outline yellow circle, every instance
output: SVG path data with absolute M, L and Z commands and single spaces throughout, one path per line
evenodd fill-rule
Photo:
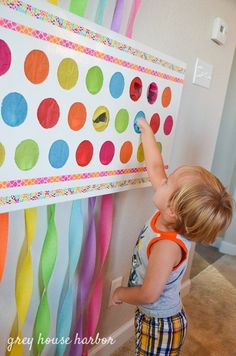
M 4 162 L 5 158 L 5 149 L 2 143 L 0 143 L 0 168 Z
M 77 64 L 73 59 L 69 58 L 65 58 L 59 63 L 57 74 L 59 83 L 63 89 L 69 90 L 70 89 L 75 86 L 78 80 L 79 73 Z
M 107 127 L 109 123 L 110 115 L 108 109 L 104 106 L 99 106 L 95 111 L 93 115 L 93 125 L 95 129 L 95 130 L 100 132 L 105 130 Z
M 144 160 L 144 154 L 143 147 L 142 143 L 141 143 L 138 148 L 137 153 L 137 159 L 141 164 Z

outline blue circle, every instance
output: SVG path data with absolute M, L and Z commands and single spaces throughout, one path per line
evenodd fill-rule
M 6 124 L 12 127 L 16 127 L 20 125 L 24 122 L 27 115 L 28 108 L 27 103 L 24 97 L 20 94 L 16 92 L 14 92 L 9 94 L 3 99 L 1 107 L 1 114 L 3 119 Z
M 49 153 L 49 161 L 52 167 L 55 168 L 60 168 L 64 166 L 68 158 L 69 154 L 69 147 L 67 143 L 63 140 L 56 140 L 51 146 Z
M 119 72 L 115 72 L 111 78 L 110 82 L 109 87 L 110 92 L 113 98 L 118 98 L 122 95 L 124 88 L 124 79 L 123 75 Z
M 137 122 L 141 117 L 146 118 L 145 115 L 143 111 L 139 111 L 136 115 L 134 119 L 134 129 L 136 133 L 141 133 L 139 128 L 137 124 Z

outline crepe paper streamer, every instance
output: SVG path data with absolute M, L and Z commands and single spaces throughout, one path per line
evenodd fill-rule
M 56 333 L 58 339 L 65 338 L 69 337 L 72 321 L 73 314 L 73 303 L 75 292 L 75 274 L 78 262 L 80 257 L 83 238 L 83 215 L 82 211 L 81 200 L 77 200 L 72 202 L 69 230 L 69 259 L 68 268 L 63 287 L 59 303 Z M 67 346 L 64 342 L 57 345 L 56 354 L 58 356 L 63 356 Z
M 50 328 L 50 313 L 48 301 L 47 296 L 48 286 L 54 267 L 57 255 L 57 233 L 54 219 L 55 215 L 55 205 L 51 205 L 47 207 L 48 215 L 48 227 L 41 254 L 40 258 L 39 269 L 39 278 L 40 298 L 40 303 L 37 312 L 34 325 L 33 337 L 34 341 L 34 350 L 37 354 L 41 354 L 44 348 L 45 344 L 38 342 L 40 336 L 45 340 L 48 336 Z
M 84 16 L 85 11 L 87 6 L 88 0 L 71 0 L 70 3 L 70 9 L 69 7 L 70 12 L 71 12 L 79 16 Z
M 30 248 L 32 243 L 35 236 L 36 227 L 37 223 L 37 208 L 30 208 L 24 210 L 25 220 L 25 234 L 26 234 L 24 242 L 22 246 L 21 251 L 18 262 L 16 274 L 16 286 L 15 284 L 16 302 L 17 314 L 14 322 L 12 327 L 11 336 L 15 339 L 17 338 L 22 339 L 22 329 L 28 310 L 32 294 L 33 284 L 33 278 L 32 261 L 30 252 Z M 8 354 L 10 355 L 19 356 L 23 354 L 22 343 L 15 343 L 11 350 Z
M 99 0 L 99 2 L 96 13 L 95 18 L 95 22 L 100 25 L 103 23 L 103 20 L 105 9 L 108 3 L 108 0 Z
M 124 9 L 124 0 L 116 0 L 115 10 L 114 11 L 111 26 L 111 30 L 118 32 L 119 32 L 121 25 L 123 9 Z
M 98 276 L 96 280 L 94 289 L 92 293 L 88 308 L 87 338 L 94 336 L 97 326 L 100 314 L 102 299 L 103 277 L 103 270 L 106 257 L 110 243 L 112 230 L 113 206 L 113 198 L 112 194 L 102 196 L 98 231 L 98 242 L 100 253 L 99 252 L 100 259 Z M 84 346 L 86 351 L 82 354 L 87 356 L 87 345 Z
M 78 340 L 82 340 L 83 336 L 83 318 L 85 307 L 86 302 L 91 286 L 94 273 L 96 256 L 96 234 L 94 212 L 96 200 L 96 197 L 92 197 L 88 199 L 88 204 L 89 224 L 88 231 L 83 250 L 83 255 L 81 269 L 79 278 L 78 295 L 78 308 L 80 315 L 74 331 L 74 336 Z M 77 343 L 75 338 L 71 345 L 70 354 L 72 356 L 81 356 L 83 347 L 82 343 Z
M 1 214 L 0 215 L 0 283 L 1 281 L 3 276 L 5 264 L 7 250 L 8 236 L 9 218 L 9 214 L 7 213 L 3 213 Z
M 134 22 L 138 11 L 141 3 L 141 0 L 133 0 L 133 3 L 129 18 L 126 32 L 126 36 L 130 38 L 132 38 Z
M 56 5 L 58 4 L 58 0 L 49 0 L 49 3 Z

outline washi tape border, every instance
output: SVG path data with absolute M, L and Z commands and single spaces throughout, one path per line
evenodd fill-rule
M 184 74 L 185 72 L 185 68 L 175 65 L 156 56 L 150 54 L 139 49 L 133 47 L 121 42 L 100 34 L 85 27 L 79 25 L 61 17 L 55 15 L 44 10 L 39 9 L 29 4 L 22 1 L 16 0 L 1 0 L 0 3 L 1 3 L 7 6 L 11 9 L 45 22 L 49 23 L 54 26 L 70 31 L 84 37 L 105 45 L 130 54 L 134 56 L 138 57 L 150 62 L 158 64 L 173 71 Z

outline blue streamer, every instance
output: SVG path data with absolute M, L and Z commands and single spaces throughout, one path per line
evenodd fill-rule
M 99 2 L 96 13 L 95 18 L 95 22 L 100 25 L 103 23 L 103 20 L 105 9 L 108 3 L 108 0 L 99 0 Z

